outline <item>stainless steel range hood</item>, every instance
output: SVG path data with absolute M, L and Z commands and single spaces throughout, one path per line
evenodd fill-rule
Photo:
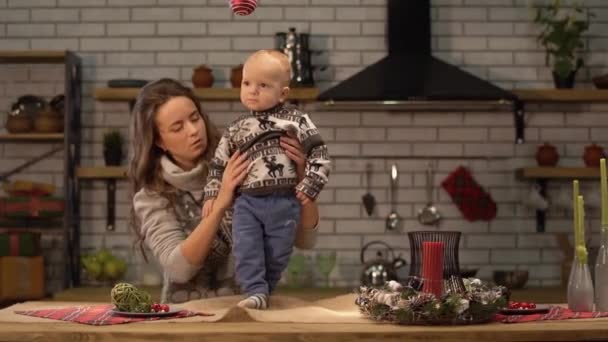
M 388 53 L 386 57 L 319 95 L 318 99 L 322 102 L 323 109 L 346 110 L 453 111 L 468 111 L 507 110 L 513 108 L 512 104 L 516 96 L 455 66 L 431 56 L 430 11 L 430 0 L 388 0 L 387 27 Z

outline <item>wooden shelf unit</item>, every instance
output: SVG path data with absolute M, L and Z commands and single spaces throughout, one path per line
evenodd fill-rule
M 11 64 L 51 64 L 64 63 L 66 58 L 67 53 L 65 51 L 47 50 L 4 50 L 0 52 L 0 63 Z
M 240 88 L 194 88 L 195 95 L 201 100 L 214 101 L 236 101 L 240 100 Z M 96 88 L 94 94 L 95 99 L 101 101 L 134 101 L 141 88 Z M 289 97 L 290 100 L 306 101 L 315 101 L 319 94 L 319 90 L 316 88 L 292 88 Z
M 64 138 L 64 133 L 16 133 L 14 134 L 10 133 L 5 134 L 0 134 L 0 141 L 7 142 L 12 142 L 10 141 L 19 142 L 29 142 L 52 141 L 63 142 Z
M 111 166 L 105 167 L 78 167 L 76 170 L 76 177 L 80 179 L 121 179 L 126 177 L 127 168 L 123 166 Z
M 512 92 L 519 97 L 519 99 L 525 102 L 608 102 L 608 89 L 514 89 Z
M 600 168 L 580 167 L 528 167 L 518 170 L 518 171 L 521 178 L 536 179 L 574 179 L 578 178 L 582 179 L 595 178 L 600 178 Z
M 51 227 L 0 227 L 0 234 L 13 233 L 30 233 L 45 234 L 49 234 L 58 235 L 66 233 L 63 228 Z

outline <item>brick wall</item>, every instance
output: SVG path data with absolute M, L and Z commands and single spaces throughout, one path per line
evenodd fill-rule
M 424 113 L 328 112 L 311 105 L 306 106 L 328 142 L 334 161 L 332 177 L 320 200 L 322 215 L 318 251 L 337 250 L 339 264 L 330 277 L 335 285 L 355 285 L 360 271 L 359 250 L 367 242 L 378 239 L 388 242 L 409 258 L 407 235 L 384 233 L 384 218 L 389 210 L 388 171 L 394 162 L 400 169 L 397 211 L 405 218 L 405 232 L 421 228 L 414 215 L 424 204 L 425 167 L 429 161 L 436 163 L 434 199 L 445 218 L 441 230 L 462 230 L 461 261 L 468 267 L 481 267 L 479 276 L 490 279 L 492 270 L 517 268 L 531 270 L 530 285 L 557 285 L 562 255 L 552 233 L 571 231 L 565 210 L 551 209 L 545 235 L 535 233 L 534 212 L 522 205 L 521 198 L 529 192 L 530 184 L 516 179 L 514 169 L 535 164 L 533 157 L 537 145 L 546 140 L 556 145 L 562 158 L 560 165 L 581 165 L 582 148 L 592 140 L 608 146 L 608 121 L 604 117 L 608 104 L 560 105 L 547 104 L 528 107 L 526 144 L 514 145 L 513 114 L 506 112 L 480 113 Z M 254 49 L 273 46 L 273 34 L 293 26 L 312 35 L 312 48 L 323 52 L 314 58 L 314 64 L 330 66 L 314 75 L 321 89 L 342 80 L 385 55 L 384 34 L 385 0 L 265 0 L 252 16 L 242 18 L 231 16 L 224 0 L 0 0 L 0 49 L 71 49 L 78 52 L 84 63 L 84 89 L 82 165 L 102 165 L 101 136 L 109 128 L 118 128 L 126 132 L 129 119 L 127 103 L 96 103 L 89 94 L 110 79 L 127 77 L 150 79 L 169 76 L 189 83 L 193 67 L 203 63 L 212 67 L 217 87 L 228 87 L 230 68 L 240 63 Z M 507 89 L 552 86 L 550 73 L 544 64 L 544 53 L 537 45 L 529 0 L 432 0 L 433 50 L 437 56 Z M 85 251 L 107 244 L 131 261 L 129 279 L 137 280 L 140 259 L 131 252 L 126 217 L 130 206 L 126 184 L 120 181 L 117 194 L 117 232 L 105 234 L 105 184 L 101 181 L 88 181 L 82 184 L 82 246 Z M 477 180 L 498 201 L 498 217 L 490 222 L 467 223 L 439 184 L 458 165 L 468 166 Z M 61 91 L 62 70 L 48 66 L 1 66 L 0 108 L 6 109 L 20 94 L 35 93 L 49 97 Z M 579 87 L 589 86 L 589 77 L 606 72 L 608 2 L 586 0 L 596 14 L 588 40 L 587 66 L 579 73 Z M 3 144 L 0 148 L 1 171 L 45 150 L 44 146 Z M 40 179 L 61 185 L 61 155 L 25 171 L 22 177 Z M 203 103 L 217 124 L 224 127 L 241 108 L 239 103 Z M 365 163 L 373 164 L 371 190 L 379 203 L 374 216 L 367 218 L 359 198 L 366 190 Z M 569 183 L 553 182 L 549 190 L 552 196 L 569 189 Z M 597 233 L 599 224 L 597 210 L 590 210 L 590 228 Z M 597 182 L 585 181 L 585 190 L 597 187 Z

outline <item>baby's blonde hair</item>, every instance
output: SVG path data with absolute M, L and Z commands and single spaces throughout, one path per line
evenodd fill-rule
M 267 58 L 269 57 L 277 61 L 281 70 L 281 72 L 284 76 L 283 78 L 284 86 L 289 86 L 291 78 L 291 66 L 288 57 L 283 53 L 281 51 L 268 49 L 263 49 L 255 52 L 248 57 L 245 63 L 251 60 L 254 60 L 260 58 Z

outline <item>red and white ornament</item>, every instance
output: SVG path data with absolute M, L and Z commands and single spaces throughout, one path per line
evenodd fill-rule
M 245 16 L 250 14 L 256 9 L 257 5 L 257 0 L 229 0 L 231 11 L 232 9 L 233 13 L 241 16 Z

